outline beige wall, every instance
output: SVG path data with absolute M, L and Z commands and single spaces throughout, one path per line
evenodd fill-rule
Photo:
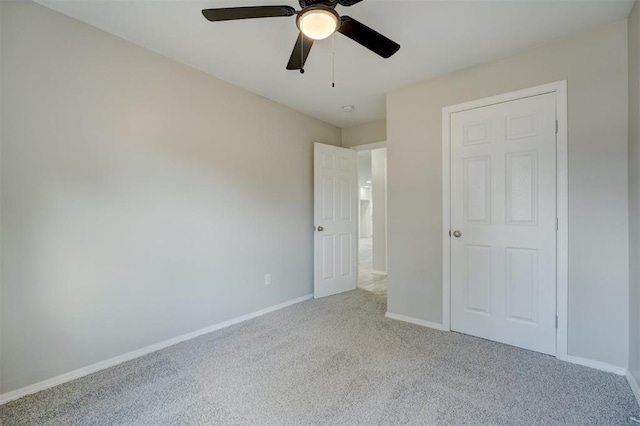
M 2 316 L 2 302 L 3 298 L 2 293 L 3 292 L 1 283 L 2 271 L 1 252 L 2 254 L 2 229 L 1 225 L 2 221 L 1 196 L 2 183 L 1 180 L 2 174 L 1 170 L 2 158 L 2 148 L 1 144 L 3 131 L 2 120 L 2 99 L 4 98 L 2 86 L 3 52 L 3 39 L 2 35 L 3 31 L 3 8 L 0 6 L 0 357 L 2 353 L 2 328 L 1 324 Z M 0 360 L 0 393 L 2 393 L 1 386 L 2 377 L 1 362 Z
M 342 147 L 350 147 L 377 142 L 386 141 L 386 119 L 382 119 L 342 129 Z
M 341 145 L 340 129 L 289 109 L 30 2 L 1 2 L 3 121 L 1 150 L 2 314 L 1 389 L 3 393 L 191 331 L 311 293 L 313 268 L 312 241 L 312 141 Z M 263 275 L 271 272 L 274 282 L 266 288 Z
M 626 22 L 622 21 L 506 58 L 451 74 L 392 92 L 387 96 L 388 155 L 389 181 L 388 230 L 389 312 L 441 323 L 442 307 L 442 150 L 441 124 L 443 107 L 564 79 L 568 80 L 570 222 L 569 285 L 569 354 L 626 367 L 628 358 L 628 276 L 627 75 Z
M 630 252 L 630 287 L 629 310 L 630 337 L 629 368 L 637 383 L 640 383 L 640 5 L 636 2 L 628 20 L 628 50 L 629 72 L 629 216 L 630 238 L 629 242 Z
M 371 151 L 372 186 L 371 198 L 372 196 L 373 210 L 372 225 L 373 229 L 372 256 L 372 269 L 378 273 L 386 273 L 387 269 L 387 222 L 386 218 L 387 212 L 387 152 L 386 148 L 376 149 Z

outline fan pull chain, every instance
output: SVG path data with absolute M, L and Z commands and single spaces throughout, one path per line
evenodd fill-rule
M 300 40 L 301 48 L 300 50 L 301 54 L 300 73 L 304 75 L 304 37 L 303 28 L 303 24 L 301 21 L 300 34 Z
M 332 35 L 332 87 L 335 87 L 335 31 Z

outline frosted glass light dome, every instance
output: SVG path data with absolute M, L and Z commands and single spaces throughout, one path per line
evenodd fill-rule
M 339 18 L 337 13 L 332 9 L 326 8 L 313 8 L 302 12 L 297 19 L 297 25 L 301 32 L 308 37 L 317 40 L 321 40 L 327 38 L 337 30 L 339 23 Z

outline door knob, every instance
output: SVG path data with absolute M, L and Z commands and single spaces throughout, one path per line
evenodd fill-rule
M 321 226 L 318 226 L 317 229 L 320 233 L 321 232 L 325 229 Z
M 458 230 L 456 230 L 453 232 L 453 236 L 457 238 L 460 238 L 462 236 L 462 232 Z

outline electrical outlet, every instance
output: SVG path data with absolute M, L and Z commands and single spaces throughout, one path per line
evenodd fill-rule
M 271 274 L 265 274 L 265 285 L 267 286 L 271 285 L 272 279 Z

